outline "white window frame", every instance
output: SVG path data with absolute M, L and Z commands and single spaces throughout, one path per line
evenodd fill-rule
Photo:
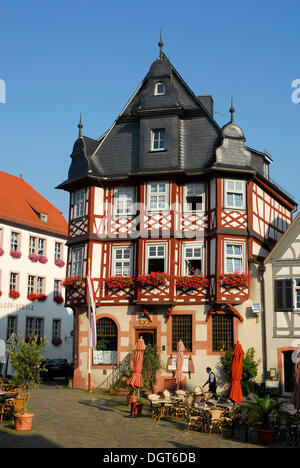
M 124 217 L 131 216 L 134 214 L 134 187 L 121 187 L 117 189 L 114 189 L 113 204 L 114 216 L 120 217 Z M 122 201 L 123 208 L 120 213 L 118 210 L 118 201 Z M 129 201 L 130 205 L 128 212 L 127 211 L 128 207 L 127 205 Z M 121 195 L 124 194 L 123 196 Z
M 241 263 L 242 267 L 240 273 L 244 273 L 245 271 L 245 245 L 243 242 L 229 241 L 225 241 L 224 244 L 224 270 L 225 274 L 233 273 L 233 272 L 238 270 L 228 271 L 227 266 L 227 259 L 230 258 L 234 259 L 234 258 L 243 260 L 242 261 Z M 229 245 L 242 247 L 242 253 L 243 254 L 239 255 L 234 254 L 230 255 L 227 254 L 227 246 Z
M 29 241 L 29 254 L 34 254 L 36 253 L 37 245 L 37 238 L 33 236 L 30 236 Z
M 61 295 L 61 284 L 60 286 L 61 280 L 54 279 L 54 281 L 53 292 L 54 296 L 59 295 Z
M 73 210 L 72 219 L 80 219 L 84 217 L 85 213 L 85 190 L 78 190 L 73 193 Z M 80 196 L 79 198 L 77 197 Z
M 162 272 L 167 273 L 168 271 L 168 260 L 167 262 L 168 256 L 168 244 L 166 243 L 147 243 L 146 246 L 146 256 L 145 273 L 148 274 L 152 272 L 150 271 L 149 270 L 149 259 L 153 258 L 154 259 L 164 259 L 164 271 Z M 164 255 L 158 255 L 158 248 L 160 247 L 164 247 Z M 156 255 L 150 255 L 150 248 L 154 248 L 152 247 L 156 247 Z
M 243 180 L 231 179 L 225 179 L 225 208 L 228 208 L 236 210 L 244 210 L 245 208 L 245 181 Z M 236 206 L 236 204 L 230 205 L 228 202 L 228 196 L 229 192 L 233 194 L 233 199 L 235 199 L 235 195 L 242 195 L 242 202 L 241 206 Z M 242 187 L 241 189 L 236 189 L 235 187 L 237 183 L 241 183 Z M 234 184 L 234 188 L 232 189 L 228 187 L 229 183 L 233 183 Z
M 134 274 L 133 273 L 133 247 L 131 246 L 113 246 L 112 251 L 112 275 L 120 275 L 125 276 Z M 124 263 L 129 263 L 129 272 L 124 273 Z M 121 273 L 117 273 L 116 263 L 121 263 Z M 130 256 L 129 259 L 124 257 L 124 253 L 126 249 L 130 252 Z M 122 258 L 116 258 L 117 251 L 122 251 Z
M 11 234 L 11 238 L 10 247 L 11 251 L 18 251 L 20 248 L 20 234 L 18 232 L 12 231 Z
M 44 294 L 45 292 L 45 278 L 43 277 L 37 277 L 36 282 L 36 290 L 37 294 Z
M 166 86 L 164 82 L 160 81 L 155 84 L 155 90 L 154 94 L 159 96 L 161 95 L 165 95 L 166 91 Z M 163 85 L 163 92 L 159 92 L 158 89 L 159 85 Z
M 38 255 L 42 255 L 41 256 L 45 255 L 46 251 L 46 239 L 42 238 L 38 238 L 37 247 L 37 251 Z
M 36 277 L 32 275 L 28 275 L 27 288 L 27 294 L 34 294 L 36 289 Z
M 83 247 L 76 247 L 78 248 L 73 248 L 71 251 L 71 261 L 70 272 L 71 276 L 80 275 L 82 276 L 83 272 L 83 260 L 84 252 Z M 77 253 L 80 253 L 81 257 L 80 261 L 74 258 Z M 80 271 L 78 271 L 77 264 L 81 264 Z
M 151 132 L 151 151 L 164 151 L 166 147 L 166 134 L 165 129 L 152 129 Z M 155 144 L 156 140 L 155 136 L 158 135 L 158 140 L 157 138 L 158 144 L 158 148 L 155 148 Z M 163 146 L 159 146 L 162 144 L 163 144 Z
M 190 244 L 183 244 L 182 247 L 182 274 L 185 276 L 191 276 L 187 271 L 187 264 L 188 260 L 201 260 L 201 270 L 200 274 L 204 274 L 204 244 L 202 243 L 192 243 Z M 193 256 L 187 258 L 186 255 L 186 250 L 192 248 L 193 250 Z M 194 249 L 200 249 L 200 257 L 195 256 L 194 253 Z
M 62 259 L 63 247 L 63 243 L 56 241 L 55 242 L 55 260 L 59 260 Z
M 201 212 L 205 211 L 205 183 L 203 182 L 196 182 L 194 183 L 189 183 L 184 185 L 183 188 L 183 207 L 184 213 L 194 213 Z M 194 193 L 191 194 L 192 197 L 200 196 L 202 197 L 202 201 L 201 206 L 200 208 L 196 210 L 192 210 L 189 208 L 189 204 L 187 201 L 188 192 L 188 188 L 191 188 Z M 197 194 L 195 189 L 197 185 L 201 187 L 201 193 Z
M 9 286 L 9 290 L 18 290 L 19 278 L 19 273 L 13 272 L 10 273 Z
M 147 187 L 147 212 L 165 212 L 169 211 L 168 202 L 169 204 L 169 186 L 168 182 L 161 181 L 163 182 L 151 181 L 153 182 L 148 182 Z M 162 208 L 159 207 L 159 198 L 160 196 L 165 198 L 164 207 Z M 156 197 L 156 206 L 155 208 L 151 208 L 151 199 L 152 197 Z M 165 187 L 165 191 L 163 192 L 159 192 L 159 185 L 164 185 Z M 153 186 L 156 185 L 157 190 L 154 192 L 151 191 L 151 187 Z M 159 194 L 161 193 L 162 195 Z
M 294 310 L 300 310 L 300 307 L 297 307 L 297 292 L 298 290 L 300 294 L 300 277 L 295 277 L 297 278 L 293 278 L 294 290 Z M 299 285 L 297 287 L 297 281 L 299 281 Z M 300 300 L 299 301 L 300 303 Z
M 61 328 L 62 322 L 61 324 L 61 319 L 52 318 L 52 339 L 55 338 L 61 338 Z

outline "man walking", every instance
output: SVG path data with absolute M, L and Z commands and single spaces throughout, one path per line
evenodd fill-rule
M 217 397 L 216 390 L 217 386 L 215 374 L 214 374 L 209 366 L 208 368 L 207 366 L 206 371 L 209 375 L 207 382 L 202 386 L 205 387 L 208 383 L 209 387 L 209 391 L 213 393 L 213 397 L 215 398 Z

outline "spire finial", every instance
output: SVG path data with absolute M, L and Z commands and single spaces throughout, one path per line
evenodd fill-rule
M 231 96 L 231 105 L 230 109 L 231 117 L 231 123 L 235 122 L 234 121 L 234 117 L 233 115 L 235 111 L 235 110 L 233 106 L 233 99 Z
M 164 43 L 162 41 L 162 36 L 161 27 L 160 29 L 160 40 L 158 44 L 158 45 L 160 49 L 160 54 L 159 58 L 162 59 L 162 49 L 164 45 Z
M 78 138 L 81 138 L 82 137 L 81 130 L 83 126 L 82 123 L 82 116 L 80 112 L 80 121 L 78 125 L 79 131 Z

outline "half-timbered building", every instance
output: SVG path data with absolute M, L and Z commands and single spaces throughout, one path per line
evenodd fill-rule
M 145 78 L 109 130 L 98 139 L 83 136 L 81 120 L 78 138 L 74 144 L 68 178 L 57 187 L 70 192 L 68 275 L 91 276 L 95 284 L 98 340 L 106 342 L 106 350 L 93 350 L 91 375 L 93 388 L 101 385 L 119 365 L 125 362 L 129 352 L 142 334 L 145 341 L 160 346 L 162 360 L 171 363 L 170 357 L 175 356 L 178 338 L 183 339 L 192 372 L 186 372 L 185 385 L 190 388 L 206 381 L 206 365 L 216 369 L 221 355 L 239 339 L 245 350 L 255 346 L 257 359 L 262 357 L 262 326 L 253 305 L 261 302 L 261 263 L 290 223 L 295 205 L 294 199 L 269 179 L 270 156 L 246 146 L 244 132 L 234 121 L 234 107 L 230 108 L 230 121 L 222 128 L 215 122 L 211 95 L 195 95 L 160 49 L 160 56 L 151 66 Z M 66 305 L 72 307 L 75 315 L 75 385 L 87 386 L 88 337 L 87 292 L 85 285 L 66 290 Z M 174 384 L 172 366 L 158 375 L 158 388 L 170 387 Z

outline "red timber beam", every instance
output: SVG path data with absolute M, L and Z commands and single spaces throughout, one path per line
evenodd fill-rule
M 224 303 L 222 304 L 216 304 L 211 307 L 207 314 L 206 321 L 206 322 L 209 320 L 210 316 L 217 312 L 225 314 L 228 313 L 228 309 L 229 307 L 229 311 L 235 316 L 243 323 L 244 321 L 243 317 L 241 315 L 233 305 L 229 303 Z M 226 311 L 226 307 L 227 305 L 227 309 Z

